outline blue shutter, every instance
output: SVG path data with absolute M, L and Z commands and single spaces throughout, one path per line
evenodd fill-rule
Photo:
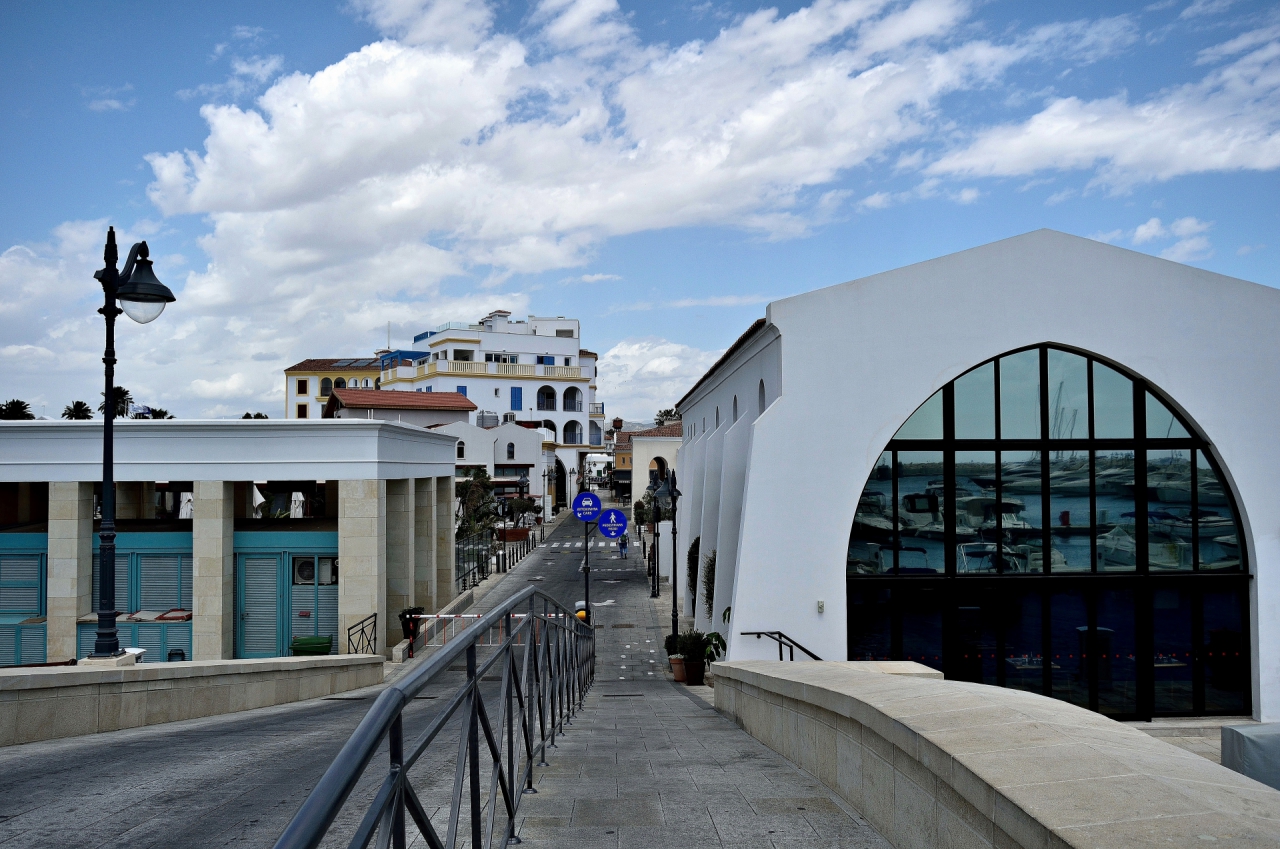
M 246 556 L 244 560 L 243 578 L 242 639 L 242 656 L 248 658 L 278 656 L 278 613 L 277 602 L 279 557 Z
M 125 613 L 137 612 L 130 607 L 129 592 L 129 555 L 118 552 L 116 556 L 116 610 Z M 99 573 L 100 561 L 99 554 L 95 553 L 93 557 L 92 578 L 92 604 L 94 612 L 100 608 L 99 582 Z
M 0 624 L 0 666 L 11 666 L 18 664 L 17 643 L 17 626 L 9 624 Z
M 41 556 L 37 554 L 15 555 L 0 556 L 0 613 L 27 613 L 36 614 L 40 613 L 41 589 Z
M 180 573 L 181 585 L 181 593 L 180 606 L 185 610 L 193 610 L 193 555 L 183 555 L 181 559 L 181 569 Z M 188 659 L 190 656 L 190 651 L 188 646 Z
M 513 411 L 523 411 L 522 394 L 522 387 L 511 387 L 510 392 L 511 404 L 510 409 Z
M 456 389 L 458 394 L 460 394 L 465 397 L 467 396 L 467 390 L 466 386 L 457 386 Z
M 149 623 L 137 623 L 136 647 L 144 649 L 145 653 L 142 657 L 142 662 L 160 662 L 166 659 L 162 656 L 163 634 L 164 623 L 153 622 Z
M 139 558 L 140 609 L 165 611 L 182 606 L 180 583 L 181 556 L 176 554 L 141 554 Z
M 43 624 L 18 626 L 19 636 L 19 662 L 24 664 L 41 663 L 46 663 L 46 626 Z

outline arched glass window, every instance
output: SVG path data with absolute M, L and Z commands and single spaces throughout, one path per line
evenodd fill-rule
M 557 409 L 556 400 L 556 392 L 551 386 L 542 386 L 537 393 L 537 409 L 540 411 L 554 411 Z
M 1045 345 L 1010 353 L 973 368 L 926 399 L 887 444 L 858 500 L 847 551 L 850 659 L 909 659 L 942 669 L 947 677 L 1031 690 L 1117 716 L 1249 713 L 1247 558 L 1238 510 L 1208 441 L 1141 377 L 1081 352 Z
M 320 384 L 320 393 L 321 397 L 328 397 L 331 393 L 333 386 L 332 380 L 326 377 L 321 379 Z
M 570 386 L 564 393 L 564 411 L 569 412 L 582 412 L 582 393 L 578 388 Z
M 334 382 L 334 387 L 339 389 L 346 388 L 347 384 L 345 378 L 339 377 Z
M 582 429 L 580 424 L 576 421 L 570 421 L 565 424 L 563 428 L 563 442 L 566 444 L 582 444 Z
M 457 444 L 457 449 L 456 453 L 457 459 L 465 459 L 465 442 L 460 440 Z
M 514 461 L 516 459 L 515 454 L 515 448 L 514 443 L 509 442 L 506 446 L 506 459 L 510 461 Z

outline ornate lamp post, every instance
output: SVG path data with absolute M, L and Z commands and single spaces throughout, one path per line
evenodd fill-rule
M 651 598 L 658 598 L 660 594 L 659 577 L 659 555 L 657 546 L 659 534 L 659 522 L 661 518 L 660 509 L 653 496 L 656 490 L 652 482 L 646 489 L 646 495 L 650 496 L 649 501 L 654 512 L 655 539 L 651 547 L 654 558 L 654 565 L 651 583 Z M 641 536 L 643 542 L 643 528 L 640 528 Z M 674 571 L 673 573 L 673 593 L 674 591 Z
M 527 471 L 522 470 L 520 477 L 518 480 L 519 492 L 519 496 L 522 501 L 526 500 L 529 482 Z M 521 514 L 522 519 L 523 514 Z
M 673 591 L 671 621 L 671 631 L 672 635 L 678 635 L 679 618 L 677 601 L 676 582 L 677 539 L 676 519 L 678 502 L 681 494 L 676 485 L 676 475 L 673 469 L 655 492 L 655 502 L 663 508 L 671 510 L 672 530 L 672 583 Z M 655 536 L 655 548 L 658 541 Z
M 103 361 L 105 368 L 104 416 L 100 545 L 98 628 L 92 658 L 109 658 L 121 655 L 116 626 L 115 571 L 115 504 L 113 454 L 113 423 L 115 416 L 114 381 L 115 349 L 114 345 L 115 319 L 123 312 L 136 322 L 144 324 L 154 320 L 175 297 L 154 275 L 146 241 L 134 244 L 128 254 L 123 272 L 116 271 L 118 256 L 114 228 L 110 226 L 104 251 L 104 268 L 93 274 L 103 287 L 105 305 L 97 311 L 105 318 L 105 345 Z

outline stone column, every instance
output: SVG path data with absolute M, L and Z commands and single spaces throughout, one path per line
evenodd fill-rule
M 339 630 L 339 651 L 345 653 L 347 649 L 347 629 L 371 614 L 377 613 L 379 626 L 376 630 L 374 652 L 384 655 L 387 614 L 386 582 L 387 574 L 387 489 L 385 480 L 344 480 L 339 483 Z
M 403 637 L 397 616 L 401 610 L 415 605 L 415 527 L 416 503 L 413 478 L 386 481 L 387 503 L 387 559 L 386 604 L 388 613 L 384 629 L 388 646 L 395 646 Z
M 454 500 L 454 478 L 450 476 L 435 477 L 436 504 L 435 517 L 436 515 L 435 552 L 436 592 L 434 599 L 438 610 L 443 608 L 455 597 L 456 591 L 454 577 L 455 551 Z
M 220 481 L 195 481 L 193 485 L 193 583 L 192 660 L 232 659 L 234 655 L 235 615 L 234 608 L 234 529 L 235 483 Z
M 414 553 L 415 604 L 425 607 L 428 612 L 437 612 L 436 597 L 435 549 L 436 529 L 434 480 L 428 478 L 413 480 L 415 494 Z
M 47 658 L 51 663 L 77 657 L 76 623 L 78 618 L 90 612 L 92 601 L 92 550 L 94 490 L 92 482 L 52 482 L 49 486 L 46 610 Z
M 116 519 L 121 520 L 136 519 L 141 518 L 141 483 L 134 481 L 117 481 L 115 485 L 116 499 Z
M 155 482 L 151 481 L 143 481 L 140 485 L 141 489 L 140 494 L 140 518 L 154 520 L 156 511 L 156 495 Z

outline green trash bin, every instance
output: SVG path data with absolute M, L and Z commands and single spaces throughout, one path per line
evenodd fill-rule
M 291 651 L 294 656 L 301 656 L 324 655 L 330 654 L 333 643 L 333 636 L 314 636 L 310 637 L 294 637 L 291 644 Z

